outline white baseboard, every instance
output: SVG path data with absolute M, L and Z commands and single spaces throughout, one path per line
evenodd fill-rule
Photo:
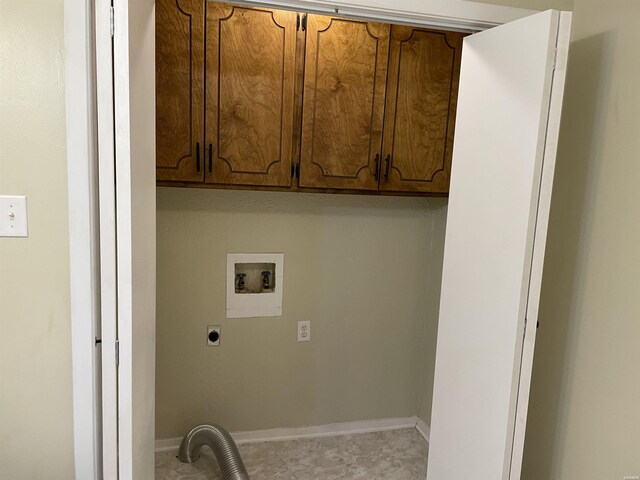
M 272 441 L 280 441 L 304 438 L 316 438 L 363 433 L 367 433 L 412 428 L 416 428 L 421 435 L 428 441 L 429 429 L 425 422 L 416 417 L 408 417 L 404 418 L 396 418 L 369 420 L 328 424 L 327 425 L 272 429 L 252 431 L 236 432 L 230 433 L 237 444 L 254 443 Z M 156 440 L 155 447 L 156 452 L 178 450 L 182 437 L 173 438 Z
M 430 427 L 428 424 L 418 417 L 416 420 L 416 424 L 415 427 L 418 432 L 426 441 L 428 444 L 430 441 Z

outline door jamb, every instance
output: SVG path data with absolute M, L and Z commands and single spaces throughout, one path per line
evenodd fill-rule
M 93 13 L 92 2 L 64 1 L 66 128 L 67 154 L 71 317 L 74 438 L 74 461 L 76 478 L 102 478 L 102 470 L 101 349 L 97 340 L 100 336 L 100 316 L 99 239 L 97 191 L 98 173 L 96 99 L 95 87 Z

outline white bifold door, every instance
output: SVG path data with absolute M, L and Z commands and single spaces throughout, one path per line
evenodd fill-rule
M 114 0 L 112 9 L 109 1 L 95 1 L 95 43 L 96 53 L 99 169 L 102 374 L 102 480 L 152 480 L 154 472 L 155 378 L 155 235 L 156 198 L 155 169 L 155 41 L 154 0 Z
M 451 480 L 465 478 L 481 480 L 520 479 L 520 474 L 542 271 L 570 30 L 571 13 L 547 11 L 467 37 L 464 41 L 445 246 L 428 469 L 428 480 Z

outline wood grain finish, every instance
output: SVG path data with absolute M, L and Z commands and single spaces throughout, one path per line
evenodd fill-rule
M 378 181 L 375 177 L 375 156 L 380 153 L 381 145 L 390 25 L 314 15 L 308 15 L 305 66 L 300 178 L 300 187 L 317 187 L 374 190 L 378 189 Z
M 203 159 L 204 119 L 204 3 L 200 0 L 156 0 L 156 151 L 157 179 L 163 181 L 185 181 L 202 182 L 204 177 Z M 198 149 L 200 154 L 200 168 L 198 169 Z
M 181 184 L 199 183 L 225 188 L 229 186 L 324 191 L 447 194 L 449 185 L 462 40 L 465 34 L 308 14 L 306 32 L 296 28 L 296 12 L 226 4 L 209 0 L 156 0 L 157 182 Z M 291 166 L 299 163 L 299 180 L 292 180 Z M 389 157 L 388 176 L 384 159 Z
M 443 32 L 405 26 L 393 25 L 391 31 L 383 152 L 383 159 L 389 158 L 389 175 L 385 177 L 386 165 L 382 166 L 381 190 L 443 193 L 448 192 L 450 176 L 462 42 L 465 33 Z
M 208 0 L 206 18 L 206 131 L 207 147 L 206 183 L 269 186 L 291 186 L 291 163 L 294 108 L 296 49 L 296 12 L 230 5 Z

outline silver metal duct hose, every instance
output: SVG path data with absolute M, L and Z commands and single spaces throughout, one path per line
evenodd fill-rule
M 197 460 L 200 456 L 201 447 L 205 445 L 209 446 L 212 450 L 220 467 L 224 480 L 251 480 L 244 465 L 237 447 L 230 434 L 222 427 L 215 425 L 200 425 L 193 428 L 183 439 L 179 451 L 178 457 L 181 462 L 186 463 L 191 463 Z

